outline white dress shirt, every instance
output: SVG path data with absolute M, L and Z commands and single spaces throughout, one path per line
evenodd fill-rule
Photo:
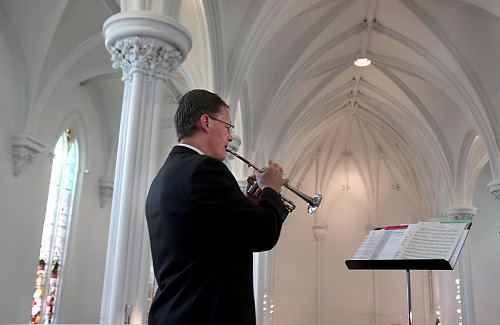
M 181 143 L 177 143 L 179 144 L 176 144 L 176 146 L 183 146 L 191 149 L 195 151 L 201 155 L 205 155 L 201 150 L 191 145 Z

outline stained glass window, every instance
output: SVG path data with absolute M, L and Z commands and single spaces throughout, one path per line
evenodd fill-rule
M 152 260 L 150 258 L 150 266 L 148 284 L 148 291 L 146 304 L 145 323 L 148 323 L 148 318 L 150 309 L 157 289 L 157 283 L 155 278 L 153 264 L 152 265 Z
M 49 189 L 49 193 L 46 207 L 40 251 L 39 262 L 36 273 L 35 290 L 33 296 L 30 324 L 50 324 L 55 323 L 55 315 L 61 275 L 61 268 L 64 263 L 68 223 L 72 213 L 74 192 L 77 178 L 78 164 L 78 145 L 71 128 L 67 128 L 60 137 L 55 147 Z

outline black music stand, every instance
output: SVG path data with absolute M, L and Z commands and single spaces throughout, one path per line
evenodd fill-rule
M 453 270 L 461 250 L 465 241 L 465 239 L 457 244 L 458 253 L 456 259 L 450 263 L 450 261 L 443 259 L 402 259 L 380 260 L 346 260 L 345 263 L 349 270 L 363 270 L 361 269 L 370 270 L 406 270 L 407 278 L 407 290 L 408 312 L 408 317 L 409 325 L 413 325 L 412 314 L 411 293 L 410 270 Z M 469 235 L 467 231 L 466 236 Z

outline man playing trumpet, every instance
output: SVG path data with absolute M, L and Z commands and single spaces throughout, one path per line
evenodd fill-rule
M 175 116 L 175 123 L 179 144 L 173 148 L 151 185 L 146 202 L 146 214 L 150 237 L 153 264 L 158 287 L 149 315 L 150 324 L 186 325 L 219 324 L 255 324 L 255 312 L 252 275 L 253 267 L 252 252 L 269 250 L 275 246 L 279 237 L 282 225 L 288 213 L 278 193 L 287 180 L 282 178 L 283 168 L 270 160 L 265 170 L 256 172 L 247 185 L 247 197 L 242 193 L 235 178 L 222 162 L 225 158 L 227 146 L 232 139 L 232 126 L 228 107 L 219 96 L 204 90 L 194 90 L 185 94 L 180 100 Z

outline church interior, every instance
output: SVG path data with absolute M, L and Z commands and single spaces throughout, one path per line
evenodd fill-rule
M 471 220 L 472 226 L 454 270 L 415 270 L 411 272 L 413 324 L 495 325 L 500 318 L 500 113 L 500 70 L 495 63 L 500 57 L 500 2 L 493 0 L 17 0 L 0 0 L 0 138 L 1 166 L 0 255 L 5 263 L 1 273 L 0 324 L 52 323 L 59 324 L 145 324 L 155 289 L 144 209 L 148 186 L 177 140 L 173 119 L 179 98 L 190 89 L 207 89 L 220 95 L 229 106 L 235 130 L 231 148 L 262 167 L 269 158 L 282 164 L 291 184 L 307 194 L 323 193 L 323 201 L 315 214 L 307 214 L 307 203 L 285 189 L 284 194 L 298 205 L 285 222 L 277 246 L 270 251 L 254 254 L 254 285 L 257 325 L 359 324 L 380 325 L 408 324 L 405 270 L 349 270 L 344 262 L 352 258 L 368 233 L 378 227 L 432 221 Z M 242 162 L 228 157 L 225 162 L 241 185 L 252 170 Z

